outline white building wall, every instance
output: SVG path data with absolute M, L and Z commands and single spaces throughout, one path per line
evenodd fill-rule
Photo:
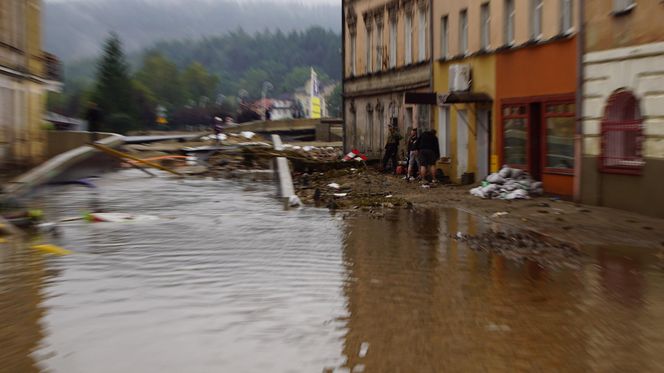
M 601 122 L 607 100 L 612 93 L 619 89 L 628 89 L 636 95 L 640 102 L 640 107 L 644 122 L 644 133 L 646 137 L 643 149 L 643 157 L 664 159 L 664 42 L 660 42 L 598 52 L 589 53 L 584 56 L 584 100 L 583 105 L 584 143 L 584 155 L 591 156 L 599 156 L 601 148 L 600 136 L 601 132 Z

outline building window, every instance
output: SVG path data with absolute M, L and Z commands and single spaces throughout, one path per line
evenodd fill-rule
M 390 27 L 390 41 L 389 64 L 389 68 L 396 68 L 397 50 L 397 22 L 396 18 L 391 20 Z
M 481 46 L 482 50 L 487 50 L 490 46 L 490 10 L 488 2 L 481 5 L 481 23 L 480 38 Z
M 412 44 L 413 40 L 412 19 L 412 14 L 407 13 L 405 19 L 405 64 L 408 65 L 412 63 Z
M 376 64 L 375 71 L 381 71 L 383 67 L 384 58 L 383 54 L 384 50 L 383 39 L 383 27 L 382 23 L 377 25 L 376 32 L 377 41 L 376 44 Z
M 514 44 L 515 34 L 515 11 L 514 0 L 505 0 L 505 9 L 504 36 L 505 44 L 510 45 Z
M 507 105 L 503 106 L 503 139 L 504 163 L 526 169 L 528 160 L 527 155 L 528 121 L 528 109 L 526 104 L 516 104 L 514 105 Z
M 468 13 L 467 9 L 462 9 L 459 14 L 459 54 L 468 54 Z
M 441 58 L 447 58 L 448 54 L 449 45 L 448 20 L 448 16 L 446 15 L 441 18 Z
M 419 105 L 417 106 L 418 116 L 418 128 L 422 131 L 431 129 L 430 128 L 430 106 L 428 105 Z
M 543 4 L 543 0 L 531 0 L 531 32 L 531 39 L 536 40 L 541 38 L 542 34 L 542 18 Z
M 418 61 L 421 62 L 425 61 L 426 57 L 426 51 L 427 31 L 428 27 L 427 23 L 427 11 L 424 7 L 419 9 L 418 36 L 418 57 L 419 55 Z
M 600 171 L 607 173 L 639 174 L 644 164 L 644 160 L 642 156 L 642 144 L 643 140 L 642 121 L 638 99 L 628 90 L 619 90 L 611 95 L 606 105 L 601 127 L 601 140 Z
M 364 139 L 365 138 L 368 138 L 368 142 L 363 142 L 362 146 L 362 150 L 369 151 L 373 151 L 373 141 L 374 121 L 373 114 L 374 110 L 371 104 L 367 104 L 366 111 L 367 125 Z
M 573 0 L 561 0 L 561 33 L 566 34 L 571 33 L 573 28 Z
M 548 171 L 568 173 L 572 173 L 574 166 L 574 139 L 576 123 L 575 119 L 576 105 L 572 102 L 549 102 L 544 104 L 545 136 L 544 150 L 545 160 L 545 167 Z
M 370 27 L 367 27 L 366 32 L 366 55 L 365 72 L 369 75 L 372 71 L 373 57 L 373 38 L 372 31 Z
M 356 74 L 356 35 L 352 33 L 350 37 L 351 41 L 350 42 L 351 46 L 350 50 L 351 68 L 351 73 L 354 77 Z
M 631 11 L 636 5 L 636 1 L 634 0 L 613 0 L 613 14 L 615 15 L 619 15 L 627 13 Z

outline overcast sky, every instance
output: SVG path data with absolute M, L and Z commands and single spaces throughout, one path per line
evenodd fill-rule
M 201 1 L 212 1 L 210 2 L 219 1 L 236 1 L 240 2 L 245 1 L 251 1 L 256 2 L 260 1 L 282 3 L 293 3 L 293 2 L 305 4 L 341 4 L 341 0 L 198 0 Z M 47 2 L 92 2 L 99 1 L 101 0 L 44 0 Z M 192 0 L 166 0 L 169 1 L 178 1 L 183 2 L 190 1 Z M 154 1 L 160 1 L 156 0 Z

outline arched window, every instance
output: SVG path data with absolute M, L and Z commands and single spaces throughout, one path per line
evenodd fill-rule
M 605 108 L 601 129 L 601 140 L 600 171 L 607 173 L 639 174 L 644 164 L 642 153 L 643 132 L 641 116 L 638 99 L 628 90 L 618 90 L 611 95 Z

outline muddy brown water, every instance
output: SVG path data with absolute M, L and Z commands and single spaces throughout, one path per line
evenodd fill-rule
M 27 242 L 0 245 L 0 372 L 360 372 L 589 371 L 664 371 L 664 264 L 660 254 L 625 248 L 597 248 L 587 251 L 580 268 L 547 269 L 530 262 L 517 263 L 496 255 L 473 251 L 447 236 L 456 232 L 475 234 L 486 228 L 483 222 L 456 209 L 398 210 L 378 220 L 360 215 L 347 219 L 317 208 L 283 211 L 272 186 L 213 180 L 148 179 L 134 171 L 124 171 L 96 181 L 100 188 L 95 192 L 75 186 L 54 188 L 34 202 L 53 220 L 82 215 L 92 209 L 159 216 L 162 220 L 125 223 L 91 223 L 76 221 L 61 224 L 58 238 L 47 234 Z M 51 242 L 76 252 L 69 256 L 51 258 L 28 248 L 35 242 Z

